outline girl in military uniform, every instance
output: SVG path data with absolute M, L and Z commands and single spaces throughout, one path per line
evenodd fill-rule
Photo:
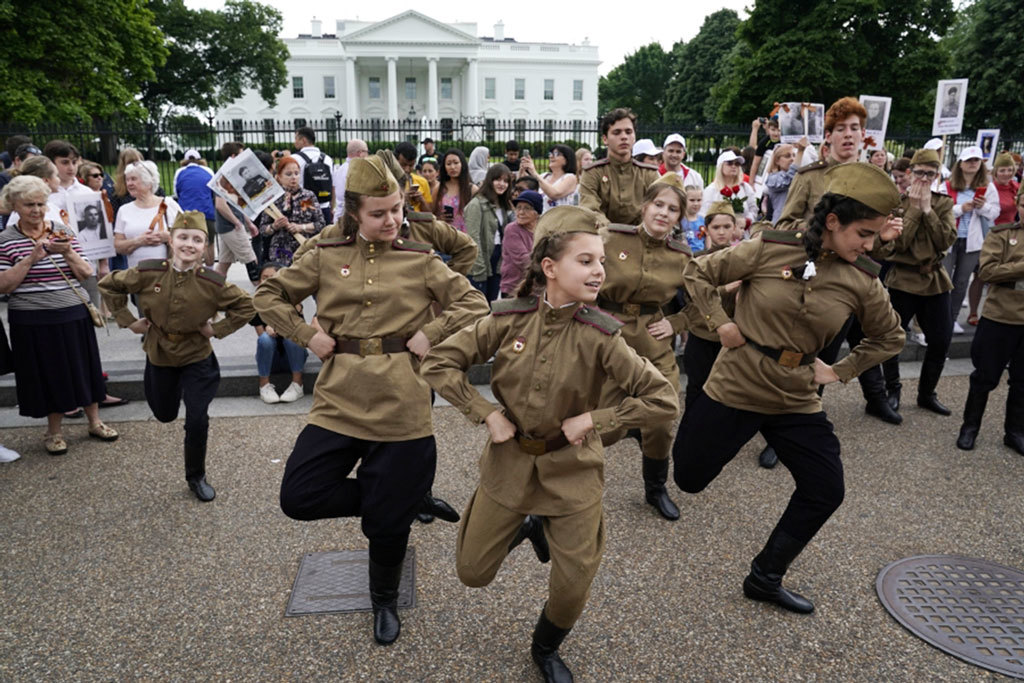
M 423 363 L 422 376 L 473 423 L 486 423 L 490 436 L 480 462 L 481 481 L 463 516 L 457 544 L 457 573 L 468 586 L 487 586 L 498 571 L 526 515 L 540 514 L 550 546 L 552 564 L 548 599 L 534 631 L 531 653 L 547 681 L 573 680 L 557 650 L 582 612 L 603 552 L 603 450 L 598 433 L 608 428 L 631 427 L 671 420 L 678 410 L 677 391 L 649 361 L 637 355 L 618 332 L 623 324 L 592 306 L 604 280 L 604 249 L 598 229 L 606 222 L 596 213 L 579 207 L 561 206 L 546 212 L 539 221 L 529 270 L 516 298 L 493 302 L 492 314 L 433 348 Z M 494 356 L 491 386 L 499 404 L 497 409 L 470 385 L 464 371 Z M 609 380 L 623 387 L 626 396 L 616 406 L 598 409 L 601 389 Z
M 403 208 L 400 186 L 379 157 L 352 160 L 347 178 L 341 237 L 321 240 L 291 266 L 259 285 L 254 302 L 262 318 L 283 336 L 311 349 L 322 361 L 308 422 L 289 457 L 281 486 L 280 505 L 286 516 L 301 520 L 359 516 L 369 544 L 369 587 L 374 616 L 373 631 L 376 641 L 384 646 L 398 639 L 401 624 L 396 611 L 399 586 L 411 523 L 435 477 L 436 450 L 432 427 L 430 387 L 417 375 L 419 359 L 438 341 L 487 313 L 485 297 L 432 253 L 430 246 L 399 237 Z M 297 313 L 294 305 L 316 294 L 318 327 L 309 326 Z M 444 310 L 435 318 L 432 309 L 436 302 Z M 359 464 L 355 477 L 348 476 Z
M 676 313 L 666 316 L 664 310 L 674 299 L 678 289 L 683 286 L 682 272 L 692 253 L 686 240 L 672 237 L 671 233 L 679 224 L 686 201 L 680 176 L 673 172 L 661 177 L 647 190 L 641 210 L 642 223 L 638 226 L 613 224 L 602 230 L 608 259 L 605 265 L 607 275 L 596 304 L 602 309 L 610 312 L 624 324 L 621 330 L 622 338 L 638 353 L 651 361 L 672 385 L 677 395 L 679 391 L 679 371 L 672 343 L 677 330 L 683 327 L 683 313 Z M 679 519 L 679 510 L 666 491 L 674 418 L 658 423 L 648 423 L 634 432 L 642 449 L 642 472 L 646 500 L 665 519 L 672 521 Z M 624 398 L 619 383 L 611 382 L 603 390 L 600 406 L 616 406 Z M 627 434 L 622 426 L 601 434 L 603 444 L 608 447 Z
M 990 231 L 982 246 L 978 276 L 990 286 L 971 349 L 971 357 L 975 368 L 970 377 L 970 387 L 963 414 L 963 420 L 956 446 L 963 450 L 972 450 L 979 431 L 989 392 L 996 388 L 1004 368 L 1009 366 L 1009 385 L 1004 426 L 1004 444 L 1024 456 L 1024 188 L 1017 195 L 1018 222 L 997 226 Z
M 879 265 L 864 256 L 879 235 L 884 242 L 898 237 L 902 221 L 889 215 L 899 204 L 899 193 L 884 171 L 867 164 L 847 164 L 828 170 L 829 186 L 803 231 L 763 231 L 758 238 L 689 262 L 685 275 L 687 287 L 709 328 L 718 332 L 723 348 L 701 393 L 684 414 L 673 448 L 675 483 L 686 492 L 701 492 L 754 434 L 759 430 L 795 479 L 796 490 L 763 550 L 754 559 L 743 586 L 747 598 L 772 602 L 794 612 L 811 613 L 814 604 L 780 585 L 787 568 L 842 502 L 844 489 L 839 443 L 823 409 L 816 387 L 838 381 L 848 382 L 860 372 L 899 352 L 905 336 L 878 276 Z M 831 366 L 817 358 L 818 352 L 835 336 L 852 313 L 860 320 L 866 337 L 847 357 Z M 724 312 L 717 289 L 736 280 L 743 280 L 733 319 Z
M 208 237 L 206 218 L 201 211 L 188 211 L 177 214 L 169 238 L 171 258 L 141 261 L 136 267 L 112 272 L 99 282 L 99 289 L 119 325 L 144 336 L 143 347 L 147 357 L 144 375 L 145 395 L 155 417 L 163 423 L 177 419 L 180 401 L 184 400 L 186 410 L 184 447 L 185 477 L 189 487 L 200 501 L 214 500 L 215 491 L 205 478 L 205 465 L 209 422 L 208 407 L 216 393 L 220 378 L 218 362 L 209 339 L 225 337 L 245 325 L 255 313 L 250 297 L 213 270 L 201 265 Z M 137 319 L 127 305 L 129 294 L 135 294 L 142 317 Z M 219 310 L 225 313 L 224 319 L 210 323 Z

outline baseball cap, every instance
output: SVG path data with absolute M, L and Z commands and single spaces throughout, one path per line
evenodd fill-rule
M 958 161 L 962 161 L 972 159 L 983 159 L 984 155 L 980 147 L 975 145 L 971 145 L 962 150 L 959 154 L 957 158 Z
M 642 139 L 635 142 L 632 149 L 632 156 L 645 155 L 655 156 L 662 151 L 655 146 L 651 139 Z
M 197 160 L 201 158 L 200 154 L 195 148 L 190 148 L 185 151 L 184 155 L 184 159 L 187 160 L 195 159 Z
M 937 150 L 942 148 L 943 144 L 941 138 L 933 138 L 924 143 L 924 149 Z
M 528 204 L 538 213 L 542 213 L 543 209 L 543 199 L 539 192 L 531 190 L 523 190 L 513 202 L 513 205 L 524 202 Z
M 731 150 L 726 150 L 721 153 L 718 157 L 716 162 L 716 166 L 719 166 L 726 162 L 740 160 L 738 161 L 743 161 L 743 158 L 737 155 Z
M 674 142 L 681 144 L 684 149 L 686 148 L 686 143 L 685 138 L 681 135 L 677 133 L 673 133 L 666 137 L 662 147 L 664 149 L 670 144 Z

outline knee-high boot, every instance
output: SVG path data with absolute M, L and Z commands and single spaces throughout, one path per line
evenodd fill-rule
M 680 515 L 678 508 L 668 495 L 665 485 L 668 477 L 669 463 L 668 458 L 660 460 L 644 456 L 642 467 L 646 501 L 655 508 L 662 517 L 671 521 L 678 520 Z
M 751 570 L 743 583 L 743 590 L 746 597 L 755 600 L 772 602 L 787 610 L 800 613 L 811 613 L 815 607 L 811 601 L 798 594 L 785 589 L 781 584 L 782 579 L 792 561 L 796 558 L 806 545 L 783 531 L 776 529 L 771 535 L 765 547 L 751 563 Z
M 980 429 L 982 419 L 986 406 L 989 392 L 971 386 L 965 403 L 963 415 L 963 421 L 956 444 L 957 448 L 964 450 L 972 450 L 975 446 L 975 442 Z
M 370 595 L 373 614 L 373 631 L 376 642 L 382 645 L 388 645 L 394 642 L 399 637 L 401 626 L 397 611 L 397 605 L 399 589 L 403 566 L 401 562 L 396 566 L 383 566 L 369 559 L 368 566 Z
M 184 447 L 185 473 L 186 480 L 190 489 L 199 500 L 205 502 L 212 501 L 216 494 L 214 489 L 206 480 L 205 474 L 206 444 L 205 440 L 191 440 L 186 439 Z
M 886 393 L 890 405 L 894 411 L 898 411 L 900 406 L 902 384 L 900 380 L 900 372 L 899 355 L 897 355 L 883 362 L 883 369 Z
M 558 651 L 559 647 L 571 630 L 559 628 L 549 621 L 543 609 L 533 633 L 531 649 L 531 656 L 540 669 L 546 683 L 571 683 L 574 679 L 571 672 L 560 657 Z
M 864 371 L 858 378 L 866 402 L 865 409 L 866 414 L 876 417 L 885 422 L 898 425 L 902 423 L 902 418 L 888 402 L 881 366 L 875 366 Z
M 1004 428 L 1004 444 L 1014 450 L 1019 454 L 1024 455 L 1024 388 L 1017 388 L 1011 384 L 1007 400 Z
M 918 388 L 917 402 L 918 406 L 944 416 L 951 416 L 951 411 L 938 400 L 935 390 L 943 369 L 944 361 L 934 362 L 936 361 L 923 360 Z

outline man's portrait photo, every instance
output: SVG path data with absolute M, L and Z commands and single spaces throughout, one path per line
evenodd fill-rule
M 99 201 L 94 203 L 83 203 L 76 205 L 77 225 L 79 241 L 86 242 L 107 239 L 107 231 L 105 223 L 102 218 L 102 207 Z
M 271 179 L 262 168 L 257 168 L 250 164 L 242 164 L 238 165 L 237 172 L 240 179 L 242 194 L 251 200 L 257 197 L 269 187 L 271 183 Z
M 941 118 L 957 118 L 959 113 L 959 87 L 956 85 L 951 85 L 946 87 L 941 110 Z
M 937 86 L 933 120 L 932 135 L 960 134 L 962 129 L 968 86 L 968 79 L 940 80 Z

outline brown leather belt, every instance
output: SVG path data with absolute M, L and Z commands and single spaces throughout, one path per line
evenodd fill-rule
M 923 275 L 932 273 L 942 266 L 942 263 L 936 264 L 922 265 L 918 267 L 918 273 Z
M 810 365 L 814 363 L 817 353 L 802 354 L 798 352 L 767 347 L 761 345 L 748 339 L 747 344 L 751 346 L 766 356 L 777 362 L 782 366 L 793 369 L 802 366 Z
M 410 337 L 386 337 L 382 338 L 356 339 L 340 339 L 336 341 L 335 353 L 344 353 L 355 354 L 365 357 L 371 355 L 380 355 L 390 353 L 408 352 L 406 345 Z
M 564 448 L 570 444 L 563 433 L 553 439 L 530 439 L 517 430 L 515 438 L 521 449 L 529 455 L 538 456 Z
M 632 316 L 647 315 L 661 312 L 661 307 L 657 305 L 629 303 L 622 304 L 601 298 L 598 298 L 597 303 L 598 307 L 606 311 L 621 313 Z

